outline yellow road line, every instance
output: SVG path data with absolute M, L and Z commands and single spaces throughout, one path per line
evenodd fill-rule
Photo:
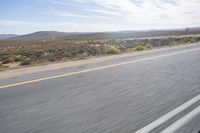
M 7 85 L 0 86 L 0 90 L 1 89 L 17 86 L 31 83 L 35 83 L 36 82 L 48 80 L 58 78 L 64 77 L 71 76 L 84 73 L 100 70 L 110 68 L 124 65 L 131 64 L 142 61 L 152 60 L 157 59 L 164 57 L 167 57 L 179 54 L 191 52 L 200 50 L 200 48 L 194 48 L 196 49 L 185 50 L 178 52 L 171 53 L 169 54 L 165 54 L 157 56 L 149 57 L 145 58 L 132 61 L 124 62 L 116 64 L 104 66 L 90 69 L 74 72 L 62 74 L 54 76 L 53 76 L 42 78 L 37 79 L 33 80 L 24 81 L 24 82 L 15 83 Z

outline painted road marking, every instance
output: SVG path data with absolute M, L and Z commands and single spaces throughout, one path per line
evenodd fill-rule
M 162 133 L 173 133 L 186 124 L 191 120 L 192 120 L 192 117 L 193 119 L 196 115 L 200 114 L 200 106 L 199 106 L 185 116 L 180 119 L 170 126 L 161 132 Z
M 200 100 L 200 94 L 198 95 L 192 99 L 188 101 L 180 106 L 169 112 L 163 116 L 152 122 L 146 126 L 139 130 L 134 133 L 147 133 L 151 131 L 155 128 L 162 124 L 174 116 L 187 108 L 199 100 Z M 171 131 L 170 133 L 172 133 Z
M 84 73 L 100 70 L 110 68 L 124 65 L 131 64 L 138 62 L 152 60 L 171 56 L 185 53 L 192 52 L 200 50 L 200 48 L 194 48 L 196 49 L 185 50 L 181 51 L 168 54 L 164 54 L 157 56 L 149 57 L 145 58 L 132 61 L 124 62 L 116 64 L 110 65 L 105 66 L 96 68 L 90 69 L 74 72 L 62 74 L 54 76 L 47 77 L 45 78 L 41 78 L 33 80 L 26 81 L 17 83 L 15 83 L 7 85 L 0 86 L 0 90 L 1 89 L 17 86 L 31 83 L 35 83 L 36 82 L 48 80 L 58 78 L 64 77 L 71 76 Z

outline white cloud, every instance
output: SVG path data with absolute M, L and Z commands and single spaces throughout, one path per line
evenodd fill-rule
M 54 10 L 54 11 L 47 12 L 50 14 L 48 15 L 52 15 L 52 14 L 57 16 L 70 17 L 80 17 L 85 18 L 83 17 L 88 17 L 88 16 L 74 13 L 69 13 L 65 11 Z
M 117 16 L 121 16 L 121 13 L 119 12 L 109 10 L 105 10 L 93 9 L 86 9 L 85 11 L 93 12 L 94 13 L 98 13 L 106 15 Z
M 50 10 L 52 11 L 43 12 L 43 14 L 50 15 L 60 16 L 63 17 L 70 18 L 72 17 L 82 19 L 89 19 L 87 20 L 92 19 L 100 19 L 109 20 L 110 18 L 106 16 L 100 15 L 89 15 L 78 13 L 80 14 L 76 13 L 71 13 L 66 11 L 56 10 Z M 110 13 L 110 14 L 113 12 L 110 12 L 105 11 L 105 12 L 102 10 L 102 12 L 101 11 L 101 10 L 97 10 L 91 11 L 93 10 L 87 10 L 93 12 L 95 12 L 96 11 L 100 13 L 100 12 L 103 13 L 105 14 L 106 12 L 106 14 Z M 114 15 L 113 13 L 112 15 Z
M 52 17 L 59 17 L 55 22 L 46 23 L 38 22 L 29 22 L 9 20 L 0 20 L 0 29 L 7 29 L 11 27 L 15 28 L 15 27 L 24 29 L 39 30 L 78 31 L 104 31 L 127 30 L 143 30 L 145 29 L 172 28 L 197 27 L 200 26 L 200 9 L 199 11 L 200 4 L 200 0 L 70 0 L 50 0 L 51 3 L 56 5 L 52 10 L 46 9 L 44 15 L 49 15 Z M 78 18 L 73 20 L 69 20 L 68 18 Z M 63 18 L 58 20 L 61 16 Z M 57 7 L 61 6 L 61 8 Z
M 85 1 L 81 0 L 76 0 L 76 2 L 78 1 L 83 4 L 87 4 L 89 2 L 95 3 L 97 5 L 101 7 L 101 9 L 95 10 L 91 10 L 92 12 L 103 13 L 107 15 L 112 15 L 114 16 L 119 15 L 119 19 L 121 20 L 125 20 L 124 23 L 126 23 L 141 27 L 144 27 L 149 26 L 149 28 L 156 28 L 156 24 L 158 27 L 166 27 L 164 28 L 171 27 L 176 27 L 195 26 L 199 26 L 200 24 L 200 11 L 199 9 L 200 5 L 200 1 L 198 0 L 143 0 L 137 1 L 139 0 L 89 0 Z M 119 14 L 122 14 L 121 17 Z

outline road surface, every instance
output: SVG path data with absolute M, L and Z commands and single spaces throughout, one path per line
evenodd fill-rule
M 189 133 L 197 133 L 200 129 L 200 44 L 183 47 L 176 47 L 172 49 L 159 50 L 117 59 L 73 67 L 50 71 L 23 75 L 11 78 L 0 79 L 0 133 L 134 133 L 132 132 L 141 133 L 149 132 L 156 133 L 164 132 Z

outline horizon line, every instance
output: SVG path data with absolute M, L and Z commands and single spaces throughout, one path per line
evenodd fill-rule
M 21 34 L 13 33 L 5 34 L 7 33 L 0 33 L 0 35 L 27 35 L 39 32 L 56 32 L 71 33 L 84 33 L 82 34 L 87 33 L 85 34 L 90 33 L 103 33 L 118 32 L 124 32 L 128 31 L 126 32 L 131 31 L 139 32 L 150 31 L 162 31 L 169 30 L 167 31 L 174 30 L 178 30 L 191 29 L 200 28 L 200 26 L 197 26 L 193 27 L 184 27 L 180 28 L 182 27 L 176 28 L 161 28 L 147 29 L 135 30 L 133 29 L 129 30 L 123 29 L 125 30 L 115 30 L 111 31 L 113 30 L 107 31 L 109 30 L 101 31 L 84 31 L 86 32 L 79 31 L 81 32 L 76 31 L 72 32 L 74 31 L 61 31 L 57 30 L 59 31 L 55 30 L 41 30 L 25 33 Z

